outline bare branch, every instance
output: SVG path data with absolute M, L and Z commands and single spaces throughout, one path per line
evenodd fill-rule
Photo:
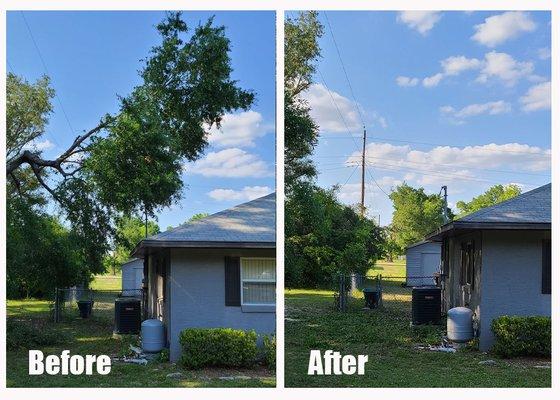
M 47 160 L 42 158 L 38 153 L 34 153 L 29 150 L 25 150 L 6 164 L 6 174 L 9 175 L 19 168 L 21 165 L 26 164 L 30 165 L 34 171 L 42 169 L 46 167 L 53 168 L 65 176 L 66 172 L 62 169 L 61 164 L 74 154 L 84 151 L 82 146 L 83 142 L 109 125 L 110 121 L 109 119 L 104 119 L 99 125 L 82 135 L 77 136 L 71 146 L 58 157 L 53 160 Z

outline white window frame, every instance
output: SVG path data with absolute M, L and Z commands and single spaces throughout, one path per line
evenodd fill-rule
M 240 257 L 240 292 L 241 306 L 275 306 L 276 302 L 276 279 L 243 279 L 243 264 L 244 260 L 275 260 L 275 269 L 276 267 L 276 257 Z M 275 289 L 275 301 L 272 303 L 249 303 L 245 304 L 243 296 L 243 288 L 244 282 L 255 283 L 274 283 Z M 276 272 L 275 270 L 275 275 L 277 275 Z

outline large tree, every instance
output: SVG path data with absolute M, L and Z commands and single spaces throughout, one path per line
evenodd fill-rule
M 303 12 L 295 19 L 287 18 L 285 25 L 285 106 L 284 118 L 285 132 L 285 179 L 287 192 L 290 193 L 295 185 L 302 180 L 309 180 L 316 176 L 316 169 L 309 157 L 313 152 L 318 140 L 319 128 L 310 116 L 308 104 L 300 97 L 301 93 L 308 89 L 312 82 L 312 76 L 316 69 L 315 63 L 320 56 L 320 49 L 318 41 L 324 30 L 317 17 L 317 12 Z
M 102 272 L 103 259 L 109 248 L 109 239 L 114 233 L 114 221 L 117 216 L 144 213 L 151 215 L 178 200 L 182 189 L 182 164 L 198 159 L 206 148 L 208 131 L 214 125 L 220 126 L 223 115 L 238 109 L 248 110 L 254 100 L 254 93 L 239 87 L 238 82 L 231 78 L 230 42 L 223 26 L 215 26 L 212 18 L 191 30 L 181 18 L 181 13 L 170 13 L 157 27 L 162 42 L 151 49 L 140 71 L 140 84 L 127 95 L 120 98 L 120 112 L 101 116 L 98 124 L 74 138 L 71 144 L 55 158 L 46 158 L 33 144 L 43 137 L 51 108 L 50 101 L 54 93 L 45 77 L 33 85 L 12 74 L 8 74 L 7 113 L 7 159 L 6 170 L 9 191 L 12 196 L 27 197 L 39 187 L 53 199 L 77 236 L 92 272 Z
M 517 196 L 521 193 L 521 188 L 515 184 L 503 185 L 498 184 L 490 187 L 483 193 L 473 198 L 469 202 L 459 201 L 457 203 L 457 208 L 460 212 L 459 217 L 461 217 L 486 207 L 497 204 L 504 201 Z
M 393 212 L 391 228 L 392 237 L 396 244 L 402 252 L 408 245 L 421 240 L 429 233 L 435 230 L 444 223 L 443 215 L 444 201 L 438 194 L 426 194 L 423 188 L 416 188 L 404 183 L 395 188 L 389 196 L 393 203 Z M 452 212 L 448 207 L 447 211 L 448 215 L 452 217 Z

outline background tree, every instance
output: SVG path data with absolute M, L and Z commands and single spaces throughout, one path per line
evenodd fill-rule
M 312 76 L 315 71 L 315 63 L 320 56 L 320 48 L 318 42 L 323 33 L 323 26 L 319 23 L 317 12 L 302 12 L 297 19 L 287 18 L 285 25 L 285 111 L 284 115 L 285 133 L 285 174 L 286 192 L 290 192 L 295 184 L 311 179 L 317 175 L 315 167 L 309 157 L 313 152 L 318 140 L 319 128 L 310 116 L 308 104 L 298 95 L 308 89 L 312 81 Z
M 518 185 L 510 184 L 508 185 L 496 185 L 492 186 L 480 195 L 475 197 L 468 202 L 460 201 L 457 202 L 457 208 L 459 211 L 458 217 L 462 217 L 478 210 L 504 201 L 517 196 L 521 194 L 521 189 Z
M 425 193 L 423 188 L 414 188 L 405 183 L 395 188 L 389 196 L 393 203 L 393 211 L 391 229 L 394 240 L 399 249 L 401 254 L 407 246 L 423 239 L 429 233 L 435 230 L 444 223 L 442 213 L 445 201 L 436 194 L 429 195 Z M 448 215 L 453 219 L 453 212 L 448 208 Z
M 112 254 L 108 255 L 105 261 L 106 265 L 112 270 L 113 275 L 120 270 L 122 264 L 130 259 L 132 251 L 139 242 L 146 237 L 146 227 L 145 222 L 141 218 L 130 216 L 124 216 L 117 219 L 116 224 L 115 245 Z M 148 221 L 148 237 L 160 233 L 160 229 L 157 223 L 153 221 Z
M 189 218 L 187 222 L 191 222 L 199 220 L 205 218 L 210 215 L 208 213 L 202 212 L 203 213 L 198 213 L 193 215 L 193 216 Z
M 299 96 L 312 85 L 312 78 L 316 69 L 315 64 L 320 55 L 319 39 L 323 33 L 323 26 L 319 23 L 317 12 L 302 12 L 296 19 L 288 18 L 285 25 L 285 178 L 286 185 L 285 222 L 286 245 L 285 250 L 285 282 L 288 287 L 313 287 L 331 285 L 334 274 L 354 272 L 364 274 L 383 253 L 384 233 L 373 221 L 361 217 L 354 208 L 344 205 L 337 200 L 337 187 L 326 190 L 315 185 L 316 169 L 310 158 L 317 143 L 319 132 L 319 128 L 310 115 L 309 105 Z
M 50 100 L 54 94 L 46 77 L 31 85 L 15 75 L 8 75 L 7 98 L 7 155 L 6 171 L 9 195 L 23 198 L 39 193 L 45 193 L 57 204 L 64 219 L 69 223 L 90 273 L 98 273 L 104 270 L 104 259 L 110 248 L 110 239 L 115 233 L 115 220 L 118 216 L 145 213 L 152 216 L 159 210 L 177 201 L 181 195 L 183 163 L 198 159 L 206 148 L 208 131 L 211 127 L 220 125 L 223 115 L 239 109 L 248 110 L 254 100 L 254 92 L 240 88 L 235 80 L 231 79 L 230 43 L 223 26 L 214 26 L 212 18 L 191 31 L 181 18 L 181 13 L 170 13 L 157 27 L 162 42 L 152 48 L 140 72 L 140 84 L 127 96 L 120 98 L 120 111 L 116 114 L 102 116 L 98 124 L 75 138 L 70 146 L 54 159 L 47 159 L 32 145 L 43 136 L 51 109 Z

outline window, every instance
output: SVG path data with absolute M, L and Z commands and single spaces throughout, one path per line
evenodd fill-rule
M 276 283 L 276 260 L 272 258 L 241 258 L 241 305 L 275 305 Z
M 551 243 L 550 238 L 542 241 L 542 287 L 541 294 L 551 294 Z

